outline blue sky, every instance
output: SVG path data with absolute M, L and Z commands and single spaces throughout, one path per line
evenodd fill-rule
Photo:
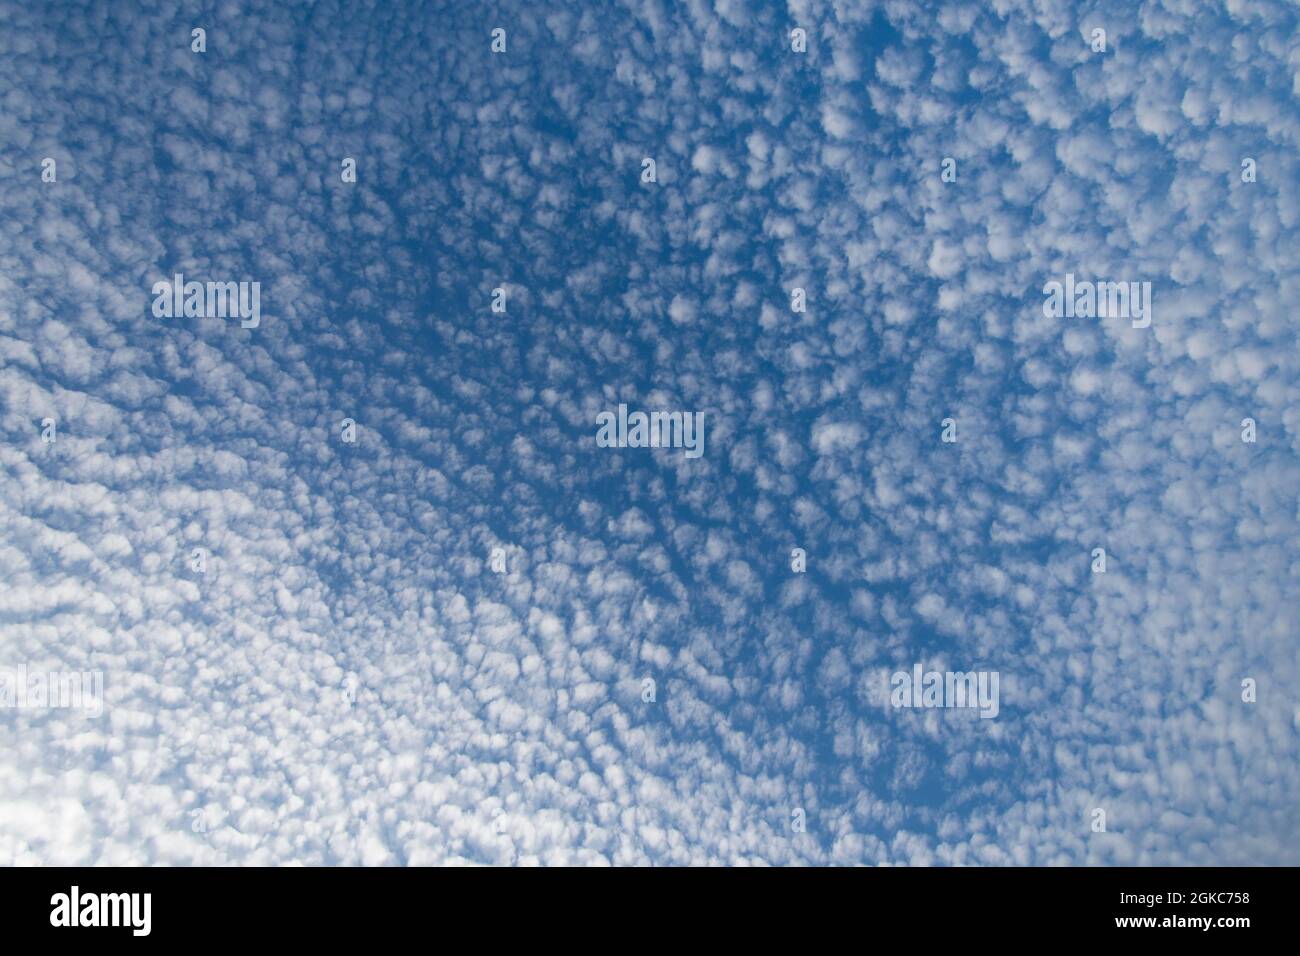
M 0 864 L 1149 864 L 1300 863 L 1297 618 L 1300 373 L 1293 306 L 1300 293 L 1300 24 L 1293 4 L 882 3 L 352 4 L 0 4 L 0 523 L 0 666 L 103 672 L 103 716 L 52 709 L 0 709 Z M 890 707 L 887 675 L 912 668 L 1000 674 L 1000 713 Z M 617 408 L 704 412 L 706 450 L 596 447 L 596 415 Z M 150 288 L 178 273 L 199 281 L 260 282 L 260 325 L 222 316 L 155 318 Z M 1043 285 L 1065 277 L 1152 284 L 1152 321 L 1043 315 Z

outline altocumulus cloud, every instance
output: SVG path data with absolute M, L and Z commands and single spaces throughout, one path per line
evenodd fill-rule
M 1137 11 L 1128 4 L 886 3 L 523 5 L 356 3 L 197 5 L 5 3 L 0 13 L 0 335 L 0 666 L 103 674 L 103 715 L 58 708 L 0 709 L 0 863 L 649 863 L 1144 864 L 1300 863 L 1297 462 L 1300 374 L 1292 304 L 1300 297 L 1296 8 L 1270 0 Z M 891 707 L 887 675 L 914 667 L 1001 674 L 999 712 Z M 619 406 L 704 413 L 706 452 L 596 446 L 595 415 Z M 1064 277 L 1151 282 L 1152 321 L 1043 315 L 1043 284 Z M 259 282 L 259 323 L 205 309 L 157 318 L 150 289 L 178 274 L 200 282 Z

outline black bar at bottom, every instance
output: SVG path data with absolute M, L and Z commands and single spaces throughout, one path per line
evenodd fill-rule
M 1283 933 L 1289 924 L 1295 870 L 1279 868 L 986 869 L 639 869 L 602 872 L 587 870 L 278 868 L 274 869 L 104 869 L 44 868 L 0 870 L 0 914 L 7 944 L 115 941 L 129 945 L 263 943 L 360 945 L 453 931 L 464 941 L 513 939 L 535 946 L 567 939 L 585 944 L 715 938 L 767 940 L 772 933 L 806 933 L 821 940 L 844 933 L 861 941 L 913 934 L 937 944 L 951 935 L 971 942 L 968 932 L 1000 941 L 1048 937 L 1189 941 L 1195 937 L 1220 946 L 1251 940 L 1259 932 Z

